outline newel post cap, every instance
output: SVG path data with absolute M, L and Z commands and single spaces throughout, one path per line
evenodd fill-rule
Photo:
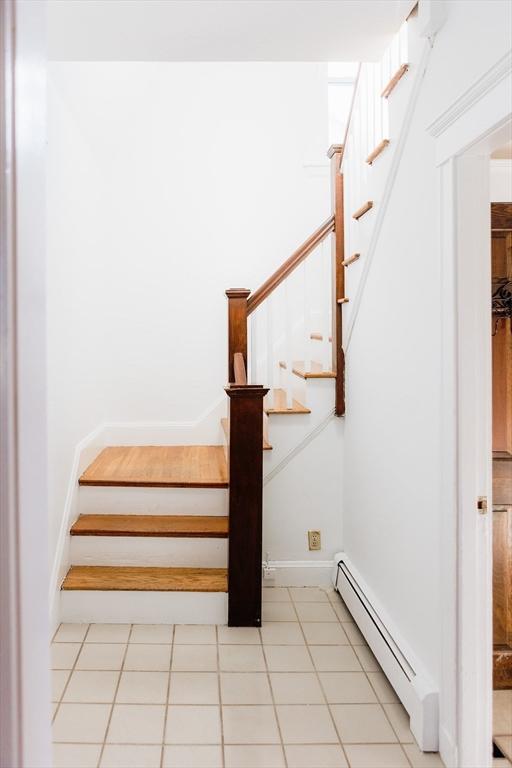
M 251 292 L 250 289 L 240 288 L 232 288 L 226 290 L 225 293 L 228 298 L 248 298 Z
M 341 144 L 332 144 L 329 148 L 327 152 L 327 156 L 330 160 L 335 154 L 341 154 L 343 151 L 343 145 Z

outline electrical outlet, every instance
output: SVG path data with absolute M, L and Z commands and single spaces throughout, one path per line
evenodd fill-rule
M 308 542 L 310 551 L 314 551 L 321 550 L 321 532 L 316 530 L 311 530 L 313 531 L 308 531 Z

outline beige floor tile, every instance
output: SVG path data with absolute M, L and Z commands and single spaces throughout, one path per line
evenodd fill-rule
M 107 743 L 118 744 L 161 744 L 163 739 L 165 711 L 165 705 L 142 705 L 116 704 L 113 709 L 106 740 Z
M 277 621 L 292 622 L 298 621 L 297 615 L 295 611 L 293 603 L 266 602 L 262 604 L 262 619 L 264 623 L 268 621 L 273 622 Z
M 129 643 L 124 665 L 124 670 L 137 671 L 168 671 L 170 667 L 171 651 L 171 646 L 168 644 L 133 644 Z
M 311 653 L 315 667 L 319 671 L 327 672 L 330 671 L 334 672 L 339 671 L 344 672 L 361 671 L 361 666 L 352 647 L 348 646 L 316 646 L 310 645 L 309 649 Z
M 312 673 L 286 672 L 284 673 L 271 673 L 270 677 L 274 698 L 275 704 L 325 704 L 325 699 L 316 674 Z
M 262 588 L 262 602 L 288 602 L 291 600 L 289 592 L 287 588 L 275 587 L 268 588 Z
M 223 705 L 259 705 L 272 704 L 272 698 L 268 678 L 266 673 L 239 673 L 223 672 L 220 676 L 221 697 Z
M 304 706 L 298 705 L 277 705 L 276 709 L 283 742 L 287 744 L 307 744 L 335 743 L 339 740 L 327 705 L 308 705 Z
M 174 635 L 174 644 L 188 644 L 197 645 L 208 644 L 206 645 L 216 644 L 217 640 L 216 630 L 216 626 L 212 625 L 176 625 Z
M 167 693 L 169 676 L 169 672 L 145 671 L 122 671 L 116 699 L 116 703 L 132 704 L 163 704 L 167 703 Z
M 193 745 L 181 746 L 174 745 L 170 746 L 165 746 L 162 768 L 223 768 L 222 746 L 218 745 Z
M 91 624 L 85 640 L 88 643 L 124 643 L 128 642 L 131 626 L 130 624 Z
M 319 676 L 328 703 L 332 704 L 361 703 L 376 703 L 377 699 L 376 695 L 369 682 L 364 672 L 321 672 Z
M 309 644 L 320 645 L 348 645 L 349 641 L 340 623 L 330 622 L 303 622 L 302 627 L 306 640 Z
M 61 698 L 65 687 L 70 675 L 70 670 L 53 670 L 51 674 L 52 682 L 52 702 L 58 702 Z
M 76 666 L 76 670 L 106 670 L 115 671 L 120 670 L 122 665 L 126 647 L 124 644 L 84 644 L 77 661 Z
M 511 768 L 512 764 L 505 758 L 493 758 L 492 763 L 492 768 Z
M 181 645 L 173 647 L 172 662 L 172 671 L 217 671 L 217 647 L 208 645 Z
M 330 744 L 332 745 L 286 745 L 285 749 L 288 766 L 288 768 L 320 768 L 348 768 L 348 764 L 345 758 L 342 747 L 339 745 Z
M 214 705 L 219 704 L 219 686 L 218 677 L 216 672 L 172 672 L 171 675 L 169 697 L 169 704 L 175 704 Z
M 274 710 L 273 706 L 222 706 L 223 720 L 224 742 L 228 744 L 280 744 L 280 739 Z
M 58 742 L 85 743 L 98 743 L 104 740 L 111 708 L 110 704 L 75 704 L 61 703 L 53 725 L 53 741 Z
M 164 624 L 160 625 L 133 625 L 132 631 L 130 637 L 130 643 L 157 644 L 168 644 L 172 642 L 173 636 L 173 625 Z
M 351 768 L 408 768 L 408 761 L 406 756 L 402 749 L 399 745 L 389 745 L 385 744 L 373 745 L 362 744 L 360 745 L 348 745 L 344 746 Z
M 88 624 L 64 623 L 59 626 L 54 638 L 54 642 L 81 642 L 83 641 L 89 626 Z
M 81 647 L 81 643 L 73 643 L 67 642 L 65 643 L 53 643 L 51 647 L 51 659 L 52 669 L 57 670 L 70 670 L 74 665 Z
M 354 646 L 354 650 L 359 660 L 364 671 L 368 672 L 377 671 L 381 671 L 380 665 L 378 663 L 375 657 L 371 651 L 367 646 Z
M 265 666 L 263 652 L 261 646 L 233 645 L 223 645 L 218 647 L 220 671 L 239 671 L 243 672 L 254 671 L 265 671 Z
M 385 703 L 383 706 L 388 717 L 397 736 L 398 740 L 402 743 L 414 743 L 414 739 L 410 730 L 410 719 L 408 714 L 403 706 L 399 701 L 395 703 Z
M 225 748 L 225 764 L 226 768 L 285 768 L 285 762 L 282 747 L 277 745 L 227 745 Z
M 364 637 L 357 626 L 354 622 L 343 622 L 343 628 L 349 640 L 352 645 L 361 646 L 365 646 L 367 645 L 366 641 Z
M 392 743 L 397 741 L 395 734 L 381 706 L 377 704 L 344 704 L 340 705 L 331 705 L 331 710 L 342 744 L 355 743 L 365 744 L 378 743 Z
M 53 768 L 96 768 L 102 748 L 102 744 L 53 744 Z
M 497 690 L 493 692 L 493 734 L 502 735 L 508 735 L 512 733 L 512 690 Z
M 165 738 L 165 744 L 221 744 L 221 729 L 220 706 L 185 706 L 173 705 L 168 707 L 168 711 Z
M 384 673 L 380 671 L 378 672 L 368 672 L 368 678 L 377 695 L 378 700 L 382 703 L 397 703 L 399 699 Z
M 295 608 L 301 622 L 338 622 L 338 618 L 328 600 L 324 603 L 295 603 Z
M 236 627 L 218 626 L 218 640 L 219 644 L 239 644 L 258 645 L 261 643 L 261 639 L 259 629 L 255 627 Z
M 350 612 L 347 607 L 343 601 L 339 600 L 338 602 L 332 602 L 331 604 L 338 618 L 342 622 L 352 622 L 353 618 Z
M 75 670 L 72 674 L 62 701 L 76 703 L 113 703 L 117 684 L 119 677 L 119 671 L 81 671 Z
M 444 765 L 438 753 L 425 753 L 421 751 L 415 743 L 411 744 L 405 744 L 403 748 L 408 757 L 413 768 L 443 768 Z
M 160 745 L 112 745 L 106 744 L 100 764 L 100 768 L 160 768 L 161 754 L 162 749 Z
M 315 603 L 326 602 L 330 602 L 327 593 L 322 589 L 315 587 L 303 587 L 301 588 L 289 588 L 289 590 L 291 597 L 294 602 L 311 602 Z
M 268 670 L 272 672 L 302 672 L 313 671 L 314 669 L 307 647 L 303 646 L 279 646 L 265 645 L 264 649 Z
M 305 645 L 305 639 L 298 622 L 267 622 L 262 626 L 261 631 L 262 642 L 265 644 L 281 645 Z

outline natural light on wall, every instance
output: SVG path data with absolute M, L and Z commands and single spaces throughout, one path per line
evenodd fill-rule
M 336 62 L 328 64 L 328 105 L 329 127 L 329 144 L 336 144 L 343 143 L 350 108 L 354 85 L 357 75 L 359 63 L 350 63 Z

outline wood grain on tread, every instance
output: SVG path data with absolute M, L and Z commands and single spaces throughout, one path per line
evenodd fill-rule
M 105 591 L 170 591 L 205 592 L 227 592 L 227 569 L 221 568 L 176 568 L 154 567 L 102 566 L 71 566 L 62 585 L 62 590 Z
M 224 488 L 228 487 L 228 473 L 223 446 L 213 446 L 191 445 L 189 446 L 143 446 L 109 447 L 104 449 L 80 477 L 79 484 L 91 486 L 131 486 L 154 487 L 213 487 Z
M 227 441 L 229 442 L 228 418 L 224 417 L 225 418 L 221 418 L 221 424 Z M 266 439 L 263 435 L 263 443 L 262 450 L 272 450 L 272 446 Z
M 286 395 L 285 390 L 277 388 L 273 390 L 273 399 L 269 401 L 273 404 L 271 405 L 265 403 L 264 408 L 265 412 L 270 415 L 275 414 L 308 414 L 312 412 L 309 409 L 303 405 L 298 401 L 294 399 L 292 401 L 292 408 L 287 408 Z
M 74 536 L 104 536 L 178 537 L 201 538 L 226 538 L 228 534 L 228 516 L 178 515 L 174 516 L 158 515 L 126 515 L 88 514 L 80 516 L 71 528 L 70 534 Z
M 293 361 L 292 366 L 292 372 L 296 375 L 304 379 L 315 378 L 336 378 L 336 374 L 332 371 L 328 370 L 324 370 L 322 364 L 312 361 L 310 369 L 306 371 L 304 361 Z M 286 362 L 280 360 L 279 364 L 281 368 L 286 369 Z

